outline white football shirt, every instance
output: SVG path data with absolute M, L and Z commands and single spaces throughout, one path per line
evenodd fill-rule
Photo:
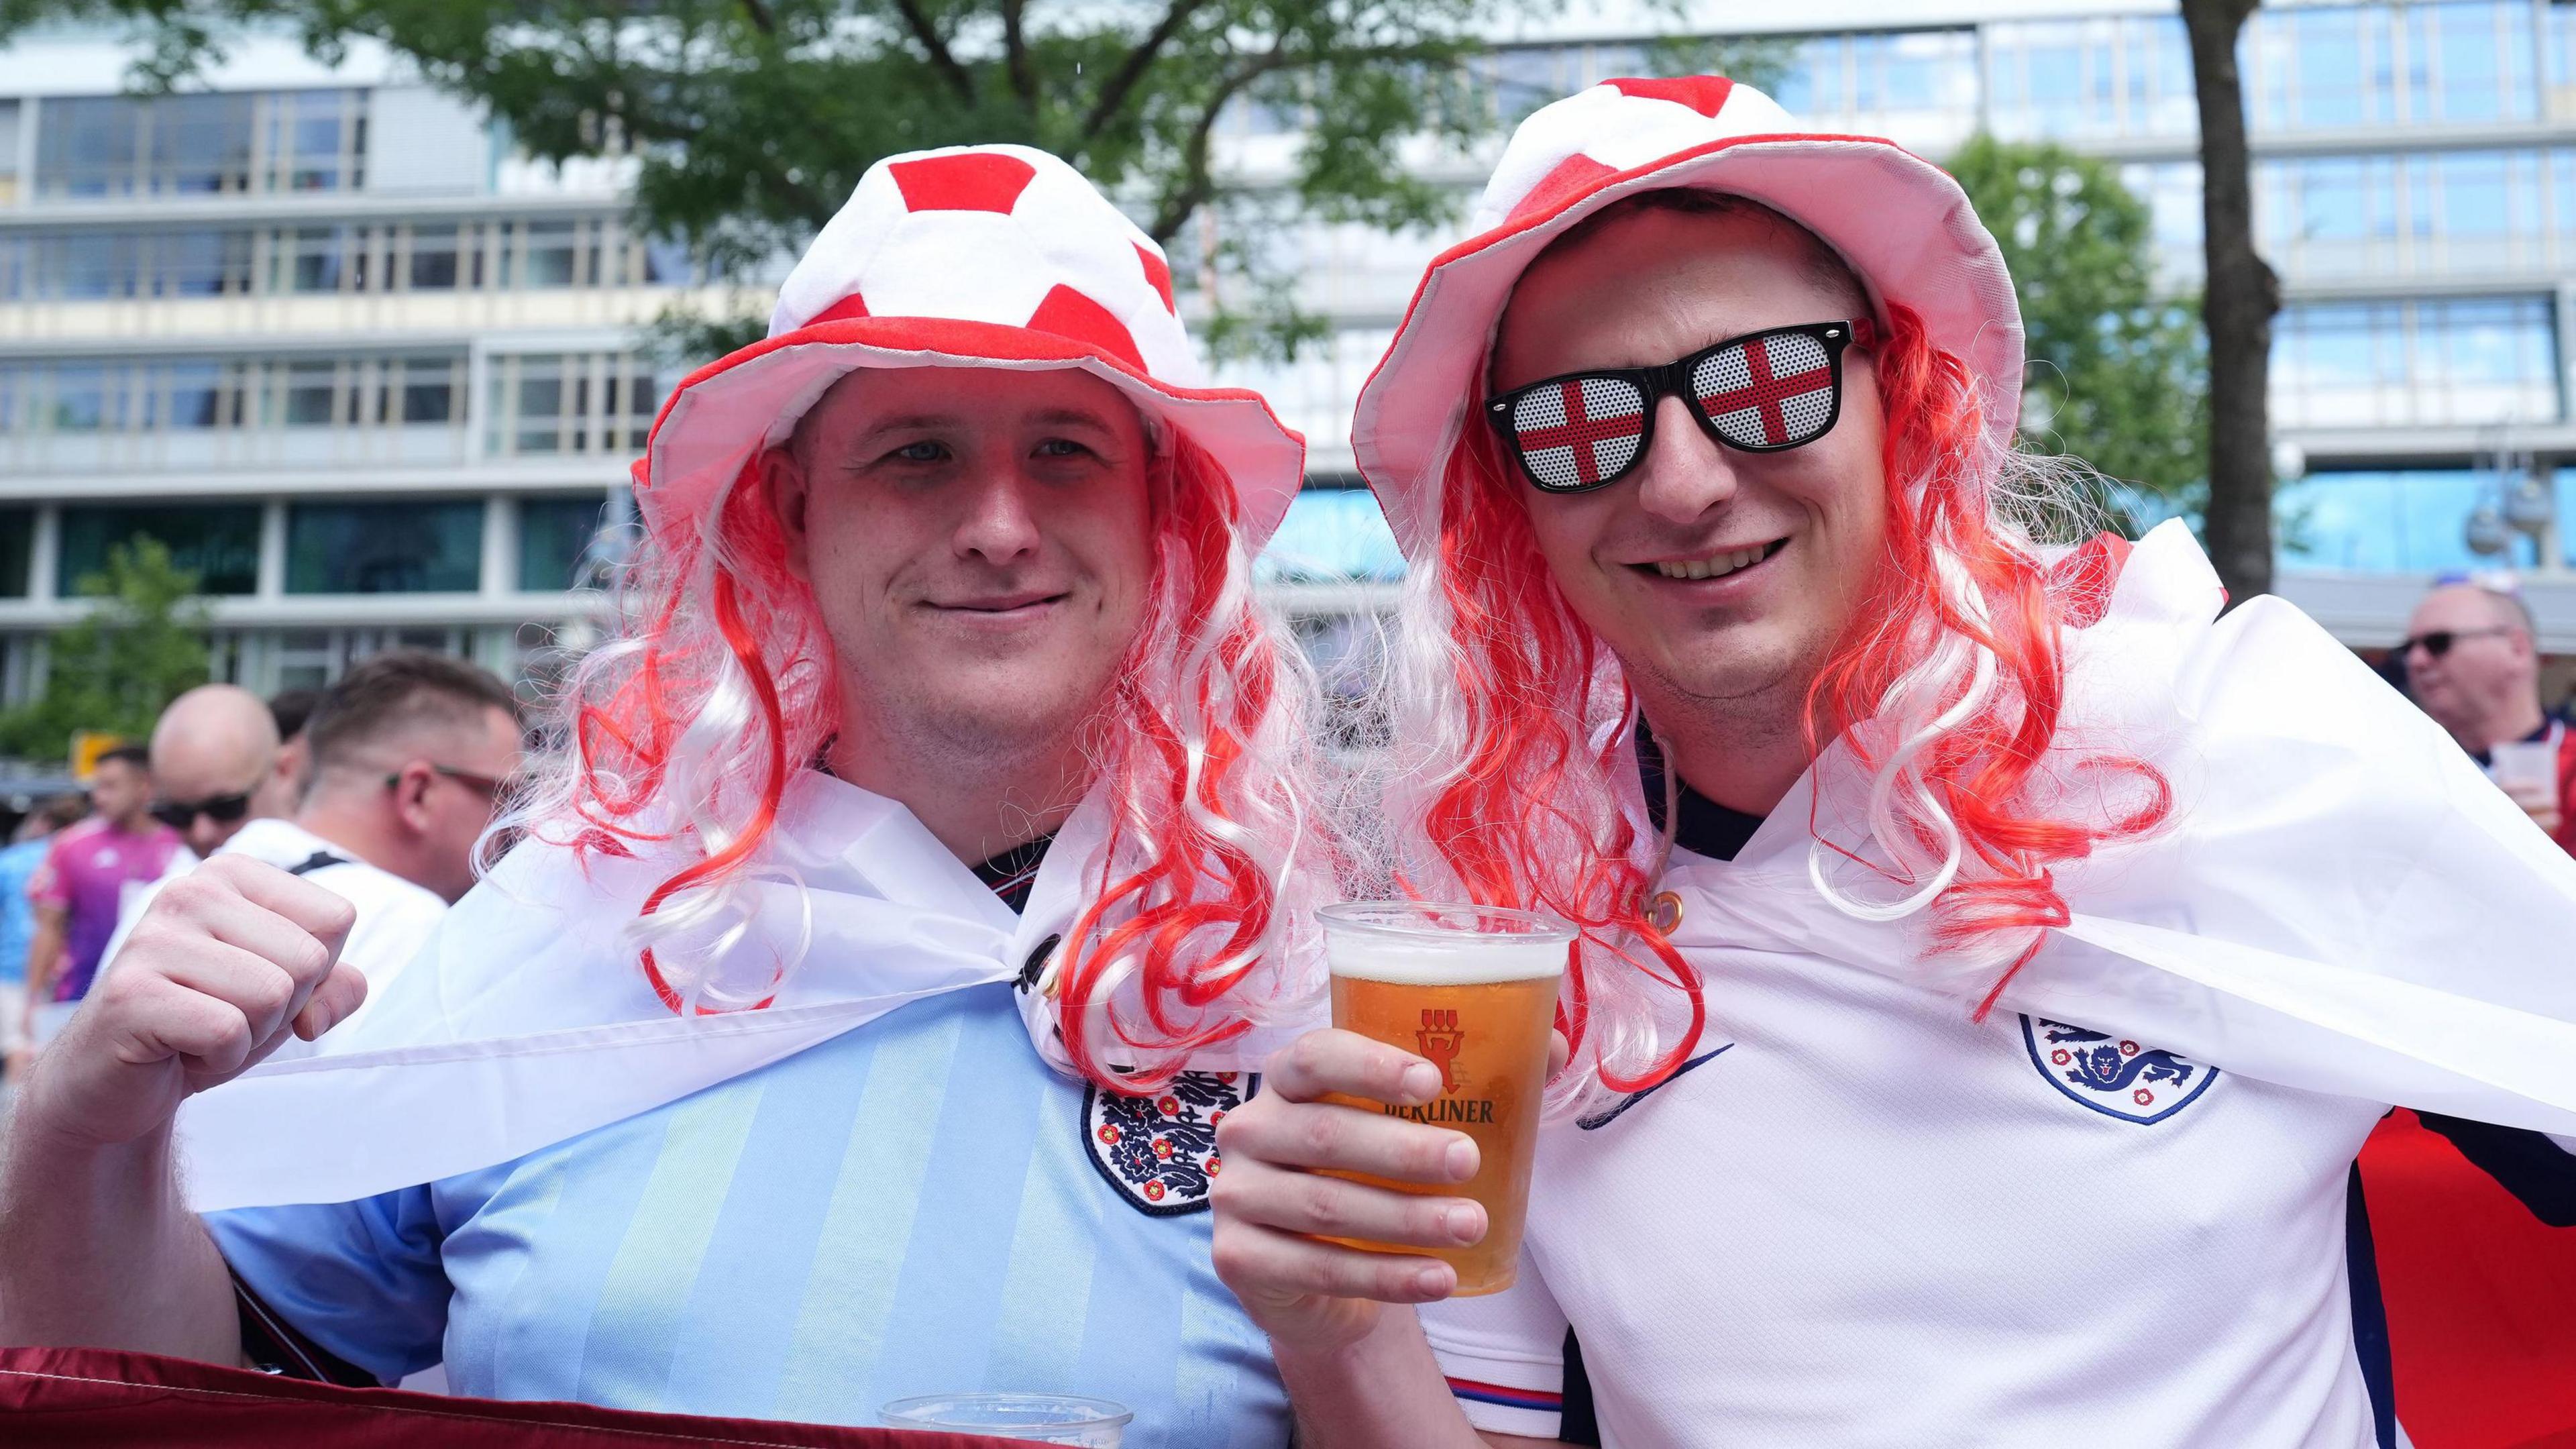
M 1960 1000 L 1815 956 L 1720 948 L 1690 953 L 1706 978 L 1712 1019 L 1691 1068 L 1615 1109 L 1543 1130 L 1520 1283 L 1502 1295 L 1426 1307 L 1424 1325 L 1470 1421 L 1497 1432 L 1556 1437 L 1568 1340 L 1578 1342 L 1602 1444 L 1628 1449 L 1691 1445 L 2058 1446 L 2082 1442 L 2265 1449 L 2371 1449 L 2372 1413 L 2354 1349 L 2346 1273 L 2346 1178 L 2382 1107 L 2233 1076 L 2118 1035 L 2118 1023 L 2053 1024 L 2001 1011 L 1976 1024 Z

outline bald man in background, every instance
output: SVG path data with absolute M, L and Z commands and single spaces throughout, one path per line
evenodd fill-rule
M 252 818 L 279 818 L 292 813 L 300 786 L 299 769 L 282 756 L 277 725 L 267 703 L 241 686 L 220 683 L 200 686 L 181 695 L 166 708 L 152 732 L 150 754 L 155 789 L 154 814 L 178 831 L 196 858 L 211 854 Z
M 2576 786 L 2576 747 L 2563 724 L 2548 717 L 2539 701 L 2537 631 L 2527 605 L 2511 590 L 2473 583 L 2436 586 L 2419 602 L 2398 650 L 2405 663 L 2408 692 L 2561 847 L 2576 851 L 2576 801 L 2571 801 L 2571 786 Z

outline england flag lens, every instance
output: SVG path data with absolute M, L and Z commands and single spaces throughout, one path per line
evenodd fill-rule
M 1786 331 L 1746 338 L 1702 357 L 1692 369 L 1691 388 L 1715 430 L 1730 444 L 1746 450 L 1775 450 L 1812 442 L 1832 425 L 1836 415 L 1837 376 L 1826 342 L 1808 331 Z
M 1599 485 L 1624 473 L 1640 454 L 1646 422 L 1645 396 L 1633 380 L 1609 377 L 1572 378 L 1532 388 L 1513 401 L 1510 428 L 1524 466 L 1531 479 L 1544 489 L 1575 490 Z

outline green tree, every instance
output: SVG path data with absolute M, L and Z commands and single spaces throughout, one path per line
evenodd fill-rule
M 2107 163 L 2054 146 L 2002 142 L 1979 136 L 1953 157 L 1949 167 L 1998 241 L 2017 288 L 2029 345 L 2023 428 L 2036 447 L 2081 458 L 2115 486 L 2101 501 L 2125 521 L 2144 511 L 2200 512 L 2205 502 L 2207 415 L 2204 360 L 2192 297 L 2160 294 L 2153 278 L 2152 213 Z M 2122 486 L 2148 497 L 2123 499 Z
M 91 613 L 48 639 L 45 689 L 35 701 L 0 715 L 0 750 L 31 759 L 67 756 L 71 732 L 85 729 L 144 739 L 172 697 L 209 679 L 206 606 L 196 595 L 198 575 L 175 566 L 165 544 L 139 535 L 128 545 L 111 546 L 104 571 L 80 578 L 77 592 L 99 598 Z
M 1477 21 L 1530 0 L 630 0 L 611 6 L 584 0 L 0 0 L 0 21 L 69 14 L 133 19 L 150 46 L 139 80 L 179 85 L 246 23 L 290 27 L 325 58 L 362 39 L 383 43 L 449 90 L 484 103 L 529 153 L 552 160 L 617 151 L 635 157 L 634 207 L 643 228 L 683 239 L 719 268 L 743 269 L 802 249 L 876 159 L 905 150 L 968 143 L 1028 143 L 1064 157 L 1109 192 L 1174 256 L 1176 284 L 1208 293 L 1215 340 L 1236 350 L 1283 352 L 1321 328 L 1295 306 L 1281 224 L 1296 214 L 1405 230 L 1454 216 L 1460 196 L 1399 153 L 1425 142 L 1462 146 L 1495 123 L 1463 61 L 1479 48 Z M 1301 119 L 1273 174 L 1240 175 L 1221 164 L 1218 124 L 1240 104 Z M 707 330 L 676 329 L 698 354 L 741 339 L 741 318 Z

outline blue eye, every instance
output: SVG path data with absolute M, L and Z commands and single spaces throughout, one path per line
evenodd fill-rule
M 925 440 L 908 444 L 894 450 L 888 457 L 906 462 L 927 463 L 942 461 L 948 454 L 944 444 Z

